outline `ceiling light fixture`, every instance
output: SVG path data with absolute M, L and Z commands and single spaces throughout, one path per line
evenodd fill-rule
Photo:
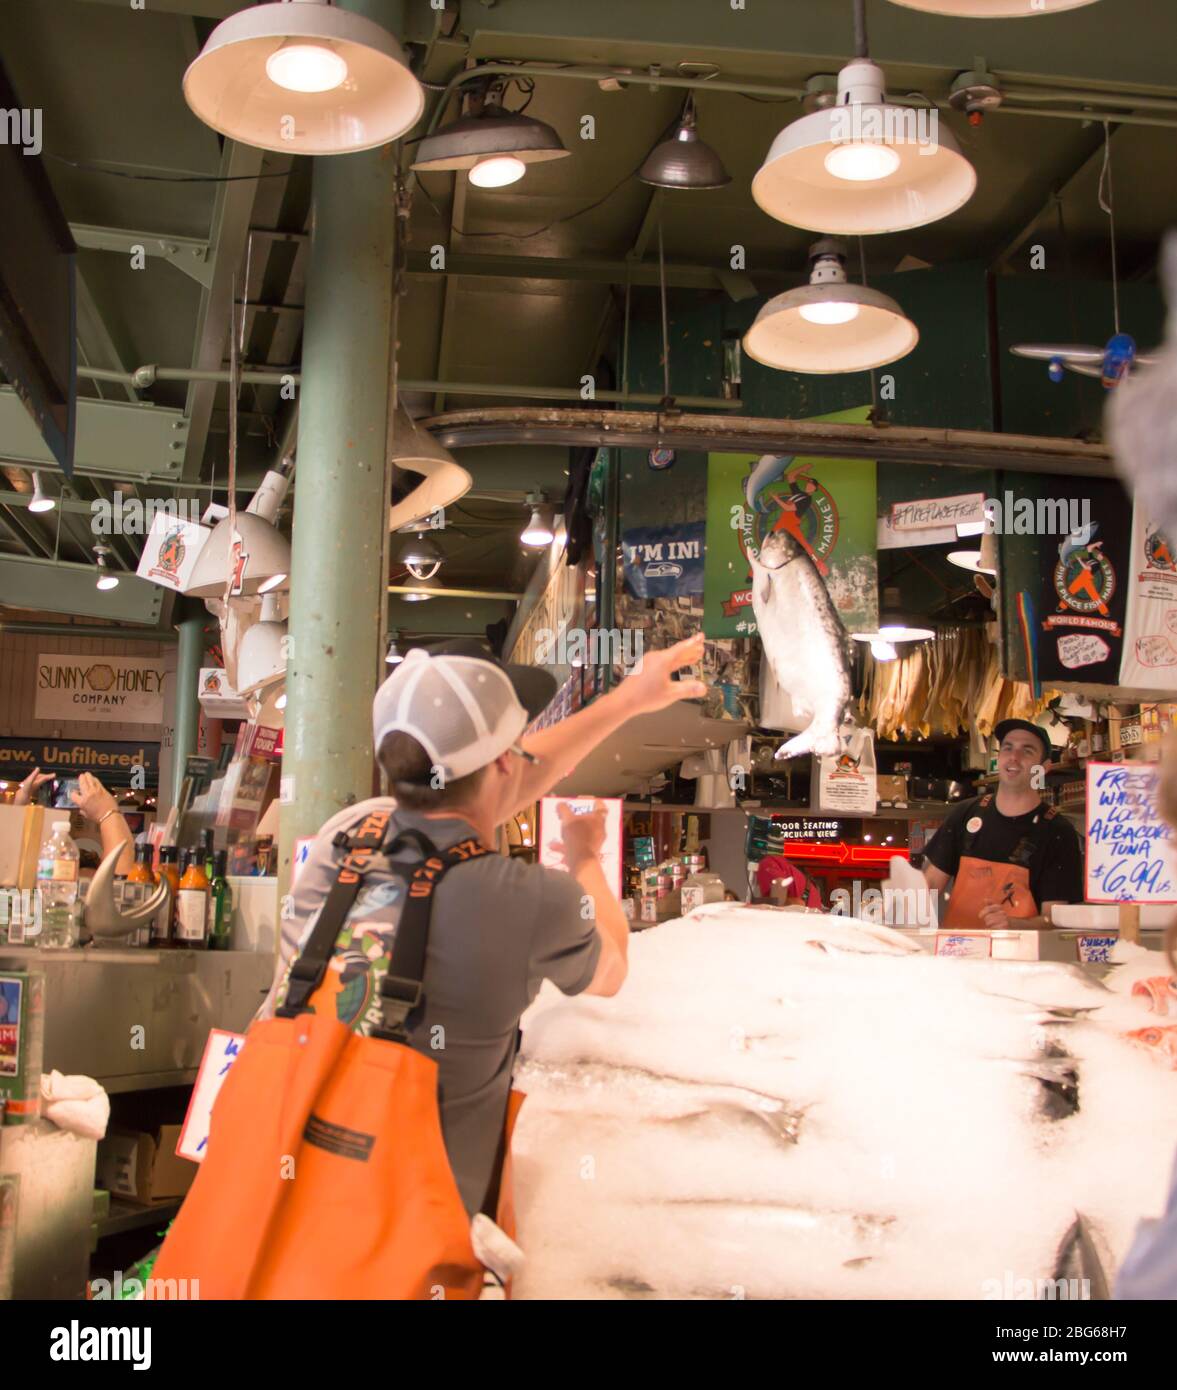
M 919 342 L 919 332 L 896 301 L 876 290 L 846 280 L 846 246 L 833 238 L 822 238 L 810 248 L 810 284 L 783 293 L 764 304 L 743 339 L 743 350 L 758 362 L 779 370 L 813 374 L 826 374 L 867 370 L 893 362 L 909 354 Z
M 883 592 L 880 608 L 880 619 L 877 631 L 851 634 L 854 640 L 870 643 L 873 651 L 875 643 L 889 644 L 893 647 L 895 643 L 926 641 L 935 637 L 935 630 L 927 625 L 920 616 L 914 615 L 902 607 L 898 588 L 888 586 Z M 891 659 L 884 655 L 879 659 Z
M 110 570 L 107 557 L 112 553 L 106 545 L 96 545 L 93 549 L 97 569 L 96 588 L 101 591 L 110 591 L 119 585 L 119 578 Z
M 542 548 L 551 544 L 555 538 L 554 525 L 554 509 L 540 499 L 529 497 L 527 501 L 531 509 L 529 519 L 520 536 L 521 543 L 530 548 Z
M 247 629 L 241 639 L 237 657 L 237 692 L 244 697 L 253 695 L 262 696 L 266 689 L 285 679 L 287 624 L 280 619 L 280 600 L 278 594 L 270 593 L 262 599 L 260 620 Z
M 391 450 L 394 496 L 400 494 L 400 500 L 392 503 L 389 516 L 390 531 L 402 530 L 430 515 L 441 512 L 468 492 L 473 483 L 472 475 L 427 431 L 414 421 L 402 403 L 398 402 L 393 419 Z M 422 481 L 406 491 L 407 483 L 403 475 L 407 472 L 422 475 Z
M 868 57 L 863 0 L 854 0 L 857 57 L 839 72 L 836 104 L 809 112 L 779 132 L 750 186 L 755 202 L 773 218 L 801 228 L 844 235 L 862 235 L 901 231 L 933 222 L 957 210 L 973 195 L 977 176 L 935 107 L 906 107 L 886 101 L 884 74 Z
M 243 8 L 219 23 L 184 75 L 183 92 L 189 107 L 203 122 L 224 135 L 255 147 L 284 153 L 322 155 L 349 153 L 385 145 L 412 129 L 424 110 L 425 95 L 397 39 L 374 20 L 320 0 L 288 0 Z
M 28 511 L 35 513 L 43 513 L 54 509 L 56 505 L 56 500 L 44 491 L 40 471 L 33 470 L 34 491 L 33 496 L 28 505 Z
M 514 155 L 498 155 L 483 158 L 470 169 L 468 177 L 470 182 L 478 187 L 491 188 L 508 186 L 522 178 L 526 171 L 526 164 Z
M 398 635 L 395 631 L 390 633 L 388 646 L 385 659 L 386 663 L 390 665 L 396 665 L 403 661 L 404 655 L 401 651 L 397 640 Z
M 437 573 L 446 557 L 435 542 L 421 531 L 416 536 L 405 544 L 400 553 L 400 559 L 413 577 L 419 580 L 432 579 Z
M 232 555 L 232 596 L 264 594 L 286 585 L 291 569 L 291 543 L 276 529 L 275 520 L 288 490 L 293 467 L 292 458 L 285 458 L 278 466 L 267 471 L 260 486 L 245 510 L 236 512 L 234 535 L 230 517 L 226 516 L 217 523 L 197 558 L 190 581 L 184 592 L 197 597 L 218 598 L 224 595 Z
M 423 588 L 413 592 L 401 592 L 400 597 L 406 602 L 415 603 L 429 601 L 437 595 L 429 591 L 437 587 L 432 580 L 417 581 Z
M 694 99 L 693 94 L 687 98 L 686 105 L 672 135 L 655 146 L 639 170 L 638 179 L 652 186 L 671 189 L 705 189 L 723 187 L 732 181 L 717 152 L 700 139 L 697 131 Z
M 485 78 L 475 90 L 468 90 L 466 114 L 419 141 L 413 171 L 469 171 L 470 182 L 483 187 L 501 187 L 522 178 L 527 165 L 567 157 L 569 153 L 553 127 L 532 117 L 506 110 L 502 105 L 503 83 Z
M 929 13 L 970 18 L 1014 18 L 1076 9 L 1096 2 L 1096 0 L 892 0 L 895 4 Z

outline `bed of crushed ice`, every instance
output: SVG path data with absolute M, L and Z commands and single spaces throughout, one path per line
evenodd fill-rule
M 1019 1296 L 1056 1272 L 1060 1244 L 1080 1212 L 1110 1281 L 1140 1218 L 1161 1213 L 1177 1139 L 1177 1074 L 1166 1054 L 1124 1039 L 1125 1032 L 1177 1020 L 1158 1018 L 1132 983 L 1168 972 L 1162 955 L 1123 944 L 1104 983 L 1069 966 L 936 958 L 886 928 L 837 917 L 716 904 L 631 937 L 629 979 L 616 998 L 566 998 L 547 985 L 527 1015 L 517 1083 L 527 1094 L 515 1141 L 519 1238 L 527 1260 L 514 1295 L 526 1298 L 974 1298 Z

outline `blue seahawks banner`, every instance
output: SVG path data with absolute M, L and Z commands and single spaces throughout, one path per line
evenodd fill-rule
M 622 539 L 625 588 L 632 597 L 646 599 L 702 594 L 704 589 L 705 522 L 701 521 L 672 526 L 632 528 L 623 532 Z

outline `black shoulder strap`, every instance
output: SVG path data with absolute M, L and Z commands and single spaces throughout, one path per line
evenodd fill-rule
M 371 812 L 351 835 L 341 831 L 332 843 L 348 849 L 306 945 L 291 968 L 286 998 L 276 1014 L 287 1018 L 305 1012 L 329 965 L 336 942 L 377 850 L 391 854 L 412 842 L 421 853 L 422 859 L 401 864 L 391 861 L 387 868 L 408 880 L 408 893 L 397 928 L 392 958 L 381 988 L 385 1027 L 372 1031 L 373 1036 L 405 1041 L 407 1016 L 422 1002 L 422 989 L 433 891 L 441 877 L 454 865 L 492 852 L 471 837 L 441 852 L 423 832 L 412 828 L 403 829 L 385 846 L 391 812 Z
M 341 831 L 334 837 L 333 844 L 347 850 L 306 946 L 292 965 L 285 1000 L 275 1012 L 278 1017 L 293 1017 L 305 1011 L 310 997 L 320 984 L 334 950 L 335 941 L 357 896 L 373 854 L 383 845 L 391 815 L 388 811 L 371 812 L 351 834 Z
M 408 882 L 408 893 L 397 925 L 389 968 L 381 983 L 382 1027 L 370 1030 L 371 1036 L 399 1042 L 406 1042 L 408 1017 L 422 1004 L 426 955 L 434 892 L 442 877 L 455 865 L 493 853 L 473 837 L 463 840 L 443 851 L 438 851 L 424 835 L 414 830 L 405 830 L 389 847 L 390 852 L 402 846 L 402 841 L 412 838 L 426 856 L 415 864 L 389 865 L 392 869 L 404 873 Z

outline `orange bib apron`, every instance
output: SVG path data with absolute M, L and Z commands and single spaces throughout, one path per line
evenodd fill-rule
M 323 983 L 338 935 L 375 853 L 384 844 L 389 812 L 369 815 L 353 837 L 335 841 L 348 850 L 306 945 L 294 964 L 278 1016 L 253 1025 L 215 1103 L 205 1160 L 162 1248 L 153 1273 L 156 1280 L 199 1280 L 200 1297 L 223 1299 L 478 1299 L 485 1274 L 472 1249 L 470 1225 L 445 1149 L 440 1120 L 436 1062 L 407 1045 L 407 1017 L 421 1006 L 429 919 L 435 885 L 451 866 L 491 852 L 472 839 L 438 852 L 422 833 L 407 829 L 389 848 L 411 838 L 427 856 L 414 865 L 389 866 L 407 877 L 408 890 L 380 994 L 384 1022 L 371 1036 L 359 1035 L 335 1016 L 331 986 Z M 523 1097 L 513 1091 L 506 1107 L 497 1189 L 499 1225 L 513 1237 L 509 1138 Z
M 969 854 L 982 827 L 966 833 L 943 928 L 949 930 L 985 930 L 981 912 L 987 906 L 999 906 L 1012 919 L 1029 919 L 1039 915 L 1039 907 L 1030 888 L 1029 865 L 1035 850 L 1034 834 L 1030 833 L 1020 838 L 1007 863 L 981 859 Z M 993 804 L 992 793 L 981 798 L 976 813 L 984 822 Z M 1057 812 L 1053 806 L 1042 812 L 1042 821 L 1049 821 Z

